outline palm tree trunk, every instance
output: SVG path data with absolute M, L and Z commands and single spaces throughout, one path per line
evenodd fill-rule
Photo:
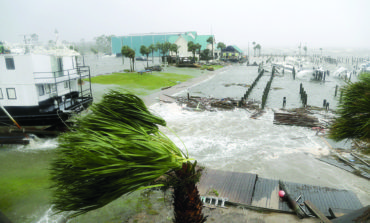
M 196 183 L 199 181 L 201 169 L 195 170 L 196 166 L 196 162 L 192 163 L 188 161 L 189 162 L 183 164 L 182 169 L 175 171 L 176 176 L 178 180 L 178 184 L 174 188 L 173 199 L 174 197 L 174 217 L 175 215 L 174 223 L 202 223 L 206 221 L 207 217 L 202 214 L 202 207 L 203 205 L 200 199 L 199 192 Z

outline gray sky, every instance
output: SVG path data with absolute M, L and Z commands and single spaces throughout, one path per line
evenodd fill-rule
M 361 47 L 370 49 L 370 0 L 255 0 L 251 1 L 243 0 L 187 0 L 183 1 L 173 0 L 1 0 L 0 6 L 1 10 L 0 17 L 1 24 L 0 40 L 11 42 L 21 42 L 24 34 L 37 33 L 41 41 L 46 42 L 51 39 L 55 39 L 54 32 L 57 28 L 60 40 L 77 41 L 84 39 L 88 41 L 99 35 L 126 35 L 136 33 L 190 31 L 196 31 L 200 34 L 214 34 L 217 41 L 235 45 L 245 48 L 254 41 L 260 43 L 262 47 L 297 47 L 300 42 L 310 47 Z

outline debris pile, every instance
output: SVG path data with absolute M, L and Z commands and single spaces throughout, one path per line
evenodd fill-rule
M 259 104 L 253 101 L 242 101 L 237 99 L 229 98 L 224 98 L 220 99 L 212 98 L 200 97 L 192 96 L 188 98 L 186 97 L 175 97 L 177 104 L 181 105 L 185 105 L 187 110 L 202 111 L 206 111 L 227 110 L 231 110 L 236 108 L 236 107 L 240 108 L 249 109 L 259 109 Z

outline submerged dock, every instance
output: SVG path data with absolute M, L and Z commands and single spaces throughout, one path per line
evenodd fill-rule
M 279 180 L 259 177 L 257 174 L 246 173 L 242 173 L 226 171 L 210 169 L 205 169 L 198 186 L 200 194 L 199 196 L 217 199 L 226 198 L 226 203 L 255 210 L 288 213 L 295 213 L 289 206 L 287 202 L 283 201 L 278 195 L 279 189 Z M 302 184 L 284 181 L 284 183 L 289 190 L 291 196 L 298 202 L 305 213 L 309 214 L 310 212 L 304 204 L 304 201 L 310 200 L 326 217 L 332 217 L 329 209 L 336 209 L 345 210 L 349 212 L 363 208 L 363 206 L 355 194 L 351 191 L 326 187 Z M 218 194 L 217 198 L 214 196 L 215 192 Z

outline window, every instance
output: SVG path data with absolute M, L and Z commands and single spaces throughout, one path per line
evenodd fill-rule
M 50 94 L 51 91 L 50 86 L 49 84 L 45 84 L 44 86 L 45 92 L 46 94 Z
M 7 57 L 5 58 L 6 68 L 9 70 L 15 70 L 14 58 L 12 57 Z
M 59 75 L 59 77 L 64 75 L 63 66 L 63 59 L 62 57 L 58 57 L 57 60 L 57 64 L 59 73 L 58 77 Z
M 0 99 L 3 99 L 3 95 L 1 87 L 0 90 Z
M 64 88 L 68 89 L 69 87 L 69 81 L 65 81 L 64 84 Z
M 16 99 L 16 93 L 15 88 L 8 88 L 6 89 L 7 93 L 8 99 Z
M 38 91 L 40 97 L 41 96 L 45 94 L 44 87 L 43 85 L 38 85 L 37 89 L 38 87 Z

